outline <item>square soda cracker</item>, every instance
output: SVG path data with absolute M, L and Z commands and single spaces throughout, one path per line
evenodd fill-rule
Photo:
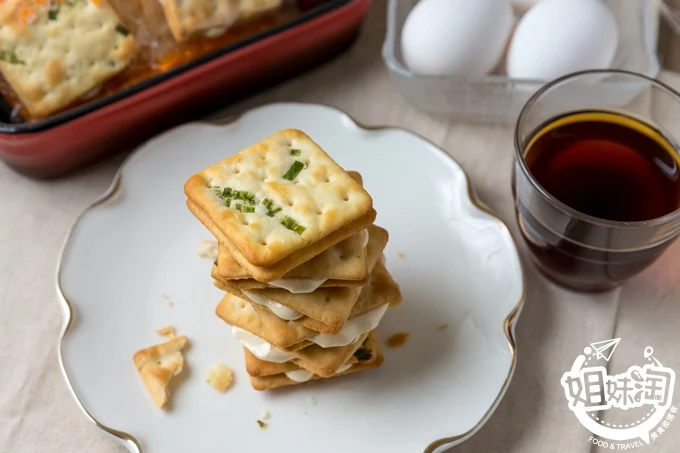
M 302 326 L 282 320 L 270 312 L 258 313 L 250 303 L 227 292 L 216 308 L 216 315 L 230 325 L 242 328 L 263 339 L 282 350 L 293 347 L 317 333 Z
M 239 18 L 241 6 L 239 0 L 162 0 L 161 4 L 169 27 L 174 38 L 178 42 L 182 42 L 194 35 L 218 27 L 227 27 L 235 23 Z
M 294 360 L 281 363 L 269 362 L 259 359 L 251 352 L 247 348 L 243 348 L 246 361 L 246 370 L 250 376 L 269 376 L 295 370 L 304 369 L 297 365 L 298 362 Z M 374 330 L 361 337 L 359 348 L 351 347 L 354 351 L 342 365 L 353 365 L 359 363 L 365 364 L 373 362 L 377 357 L 370 350 L 375 349 L 374 344 L 378 341 L 376 331 Z M 338 353 L 345 357 L 347 356 L 347 350 Z M 361 350 L 361 353 L 357 353 Z
M 347 362 L 350 358 L 362 345 L 368 336 L 370 332 L 363 334 L 356 340 L 348 345 L 329 348 L 323 348 L 315 344 L 299 350 L 290 352 L 296 357 L 292 362 L 300 367 L 312 372 L 317 375 L 324 377 L 332 376 L 343 364 Z
M 369 273 L 365 265 L 365 247 L 363 243 L 363 234 L 357 233 L 332 246 L 310 260 L 296 267 L 281 278 L 288 279 L 329 279 L 321 286 L 343 286 L 364 285 Z M 232 280 L 231 284 L 240 289 L 263 288 L 270 287 L 267 283 L 258 282 L 237 262 L 226 247 L 222 245 L 218 247 L 218 264 L 213 270 L 213 277 L 217 280 Z M 360 174 L 354 171 L 348 171 L 349 175 L 360 184 L 364 184 Z
M 45 117 L 69 105 L 125 69 L 134 57 L 136 48 L 135 38 L 121 22 L 115 11 L 106 0 L 72 0 L 57 3 L 43 2 L 44 7 L 36 3 L 31 6 L 30 2 L 6 4 L 0 13 L 4 18 L 0 27 L 0 69 L 14 91 L 31 114 L 37 118 Z M 13 7 L 15 14 L 8 14 Z
M 259 319 L 263 320 L 268 327 L 269 331 L 253 326 L 245 329 L 271 343 L 278 348 L 291 352 L 305 349 L 314 344 L 308 340 L 284 347 L 277 343 L 281 337 L 293 337 L 299 334 L 299 326 L 303 326 L 313 333 L 309 338 L 318 332 L 327 333 L 328 326 L 310 318 L 306 317 L 293 321 L 285 321 L 263 306 L 252 303 L 251 307 L 257 314 Z M 400 304 L 402 300 L 402 296 L 398 284 L 394 281 L 382 262 L 378 261 L 372 274 L 370 283 L 365 286 L 350 315 L 350 319 L 387 304 L 392 308 Z M 337 334 L 339 331 L 332 331 L 329 335 Z M 236 300 L 245 300 L 237 296 Z
M 359 286 L 365 283 L 368 273 L 366 265 L 366 249 L 364 245 L 366 230 L 363 230 L 334 245 L 308 261 L 296 267 L 282 276 L 282 279 L 291 280 L 314 280 L 325 279 L 323 286 Z M 219 245 L 218 250 L 218 258 L 213 277 L 241 289 L 266 288 L 272 287 L 268 283 L 260 282 L 252 278 L 233 258 L 226 247 Z
M 262 338 L 279 348 L 289 351 L 301 349 L 313 343 L 306 340 L 320 332 L 310 330 L 298 322 L 281 319 L 272 312 L 260 305 L 253 303 L 246 299 L 240 291 L 225 287 L 226 294 L 231 296 L 231 302 L 225 302 L 224 297 L 218 308 L 222 311 L 217 315 L 231 325 L 234 325 Z M 250 318 L 245 318 L 238 320 L 242 325 L 236 324 L 226 318 L 230 317 L 233 321 L 237 310 L 229 305 L 235 303 L 239 306 L 244 303 L 250 307 L 240 310 L 255 314 L 253 319 L 259 322 L 250 322 Z
M 287 386 L 300 385 L 315 381 L 329 379 L 355 373 L 378 368 L 382 365 L 384 358 L 382 354 L 382 349 L 380 352 L 376 360 L 371 363 L 363 364 L 359 363 L 340 373 L 325 378 L 314 374 L 309 381 L 303 382 L 297 382 L 290 379 L 284 374 L 258 377 L 250 376 L 249 377 L 251 384 L 254 390 L 262 391 L 271 390 L 278 388 Z
M 292 361 L 280 363 L 265 361 L 258 358 L 245 347 L 243 347 L 246 365 L 246 370 L 249 375 L 258 377 L 263 376 L 269 376 L 273 375 L 301 369 L 301 368 Z M 376 355 L 372 353 L 378 340 L 376 330 L 373 330 L 366 335 L 362 343 L 347 360 L 344 364 L 371 363 L 376 360 Z
M 372 359 L 364 363 L 360 362 L 354 365 L 349 369 L 337 374 L 324 378 L 317 375 L 312 376 L 311 381 L 322 379 L 326 379 L 377 368 L 381 366 L 384 360 L 382 349 L 379 343 L 376 341 L 370 346 L 370 350 Z M 256 390 L 269 390 L 280 387 L 301 384 L 288 378 L 283 373 L 275 375 L 256 377 L 258 376 L 250 376 L 251 385 Z
M 246 348 L 243 348 L 247 373 L 251 376 L 269 376 L 287 372 L 290 371 L 300 370 L 300 367 L 291 361 L 280 363 L 266 361 L 259 359 Z
M 282 277 L 287 285 L 302 284 L 310 280 L 325 280 L 318 288 L 330 288 L 356 286 L 364 286 L 368 281 L 368 269 L 365 268 L 366 259 L 365 248 L 358 256 L 341 255 L 345 265 L 341 266 L 349 272 L 355 273 L 358 268 L 353 266 L 353 263 L 359 263 L 361 257 L 362 267 L 366 270 L 362 279 L 343 279 L 315 277 L 315 274 L 321 275 L 323 266 L 316 267 L 312 265 L 316 258 L 304 263 Z M 237 278 L 225 279 L 220 273 L 218 264 L 219 258 L 215 262 L 211 269 L 211 277 L 213 278 L 215 286 L 226 291 L 224 287 L 228 286 L 237 290 L 243 290 L 277 288 L 272 282 L 283 284 L 282 280 L 278 282 L 274 281 L 266 283 L 247 277 L 241 279 Z M 338 268 L 329 269 L 329 273 L 334 276 L 345 271 Z M 310 276 L 305 278 L 293 276 L 303 272 L 307 273 Z M 309 268 L 309 272 L 301 268 Z M 348 239 L 354 239 L 356 234 Z M 337 250 L 332 253 L 337 255 Z M 321 257 L 323 254 L 316 257 Z M 323 260 L 328 259 L 324 257 Z
M 168 342 L 149 347 L 141 350 L 134 354 L 133 361 L 147 389 L 151 395 L 153 400 L 159 408 L 165 410 L 170 397 L 169 388 L 170 381 L 183 370 L 184 362 L 182 351 L 188 343 L 188 338 L 185 336 L 171 338 Z
M 382 262 L 378 262 L 375 267 L 368 284 L 364 286 L 349 316 L 348 320 L 378 308 L 385 304 L 389 304 L 389 308 L 393 308 L 399 305 L 403 299 L 398 284 L 394 281 Z M 294 321 L 314 331 L 332 334 L 338 333 L 338 331 L 328 332 L 328 326 L 315 319 L 309 317 L 305 317 Z M 267 310 L 263 306 L 262 309 Z
M 350 318 L 366 313 L 379 307 L 385 304 L 389 304 L 390 309 L 398 306 L 402 301 L 402 295 L 399 285 L 394 280 L 381 259 L 375 266 L 368 283 L 363 288 L 361 293 L 350 314 Z
M 301 264 L 282 276 L 282 279 L 291 280 L 326 280 L 322 286 L 360 286 L 365 283 L 368 275 L 366 264 L 366 249 L 364 245 L 366 230 L 363 230 L 338 243 L 306 262 Z M 219 245 L 217 264 L 214 270 L 213 277 L 241 289 L 262 289 L 272 287 L 270 284 L 253 279 L 233 258 L 226 247 Z
M 363 287 L 320 288 L 311 293 L 301 294 L 294 294 L 282 289 L 271 288 L 267 289 L 254 289 L 249 291 L 256 295 L 280 304 L 305 315 L 306 316 L 295 321 L 295 322 L 316 331 L 333 335 L 341 331 L 363 290 Z M 369 271 L 373 271 L 388 241 L 388 232 L 382 228 L 373 225 L 368 228 L 369 234 L 369 240 L 367 250 L 367 264 Z M 257 305 L 247 294 L 242 293 L 238 296 L 244 298 Z M 255 310 L 269 310 L 260 305 Z M 228 288 L 221 284 L 220 288 Z M 379 289 L 386 289 L 382 285 Z
M 328 377 L 333 376 L 342 365 L 345 364 L 362 345 L 370 334 L 366 333 L 351 344 L 344 346 L 329 348 L 322 348 L 317 345 L 312 345 L 290 353 L 296 357 L 291 361 L 295 365 L 322 377 Z M 257 375 L 259 371 L 263 371 L 257 369 L 258 364 L 253 362 L 246 362 L 246 366 L 251 375 Z
M 264 283 L 282 278 L 286 273 L 310 260 L 334 245 L 365 229 L 373 223 L 377 213 L 373 209 L 367 214 L 348 225 L 332 233 L 319 241 L 293 253 L 277 263 L 268 267 L 255 266 L 247 261 L 210 219 L 198 206 L 190 200 L 186 201 L 187 206 L 192 213 L 215 237 L 228 251 L 237 263 L 245 269 L 248 275 L 260 282 Z
M 333 334 L 340 332 L 361 292 L 361 287 L 354 286 L 350 287 L 320 288 L 311 293 L 301 294 L 293 294 L 283 289 L 263 290 L 246 290 L 247 292 L 264 291 L 274 291 L 286 294 L 276 295 L 268 299 L 304 314 L 302 318 L 292 321 L 287 321 L 280 318 L 263 305 L 254 302 L 248 294 L 217 282 L 217 286 L 221 289 L 225 290 L 250 303 L 258 314 L 270 314 L 276 318 L 275 324 L 289 324 L 305 326 L 308 316 L 306 312 L 313 312 L 319 319 L 316 324 L 322 330 L 317 330 L 314 334 L 318 332 Z M 284 304 L 280 300 L 290 303 L 294 297 L 296 303 Z
M 371 212 L 373 201 L 363 187 L 358 183 L 309 137 L 298 129 L 283 130 L 227 159 L 212 166 L 189 178 L 185 185 L 185 193 L 210 219 L 230 242 L 225 244 L 234 255 L 237 250 L 248 263 L 262 267 L 271 266 L 293 253 L 319 241 Z M 332 242 L 337 243 L 349 235 Z

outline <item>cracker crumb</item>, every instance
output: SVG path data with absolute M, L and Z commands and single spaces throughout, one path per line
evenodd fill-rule
M 439 325 L 437 328 L 438 331 L 441 331 L 446 329 L 450 326 L 446 323 Z
M 403 259 L 407 256 L 404 253 L 400 252 L 396 254 L 399 259 Z
M 206 381 L 216 390 L 224 394 L 233 384 L 234 380 L 233 370 L 224 364 L 220 363 L 210 369 L 206 374 Z
M 309 396 L 307 399 L 307 403 L 310 405 L 316 405 L 317 403 L 317 402 L 314 396 Z
M 198 252 L 198 256 L 203 258 L 207 258 L 212 260 L 216 260 L 218 256 L 218 242 L 214 240 L 203 240 L 199 245 Z
M 258 419 L 257 422 L 260 428 L 262 429 L 266 429 L 268 425 L 268 424 L 263 421 Z
M 136 352 L 133 357 L 134 363 L 145 385 L 153 400 L 160 409 L 166 410 L 170 397 L 170 382 L 173 377 L 181 373 L 184 367 L 184 357 L 182 351 L 189 342 L 187 336 L 182 336 L 173 338 L 167 342 L 149 347 Z
M 265 410 L 262 414 L 260 418 L 262 420 L 266 420 L 270 418 L 270 412 Z
M 174 326 L 172 325 L 168 325 L 166 326 L 156 330 L 155 332 L 159 335 L 168 338 L 174 338 L 176 335 L 176 330 Z
M 169 295 L 163 293 L 161 297 L 167 301 L 170 308 L 172 308 L 174 307 L 174 303 L 171 299 Z

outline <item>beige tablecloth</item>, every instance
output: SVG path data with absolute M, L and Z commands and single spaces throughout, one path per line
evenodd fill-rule
M 54 288 L 56 258 L 65 234 L 77 215 L 107 188 L 123 156 L 118 156 L 61 181 L 39 182 L 21 177 L 0 164 L 0 452 L 12 453 L 51 452 L 122 452 L 126 449 L 95 428 L 77 408 L 61 376 L 55 351 L 62 319 Z M 519 353 L 518 367 L 508 393 L 486 426 L 471 440 L 453 450 L 464 452 L 589 452 L 588 433 L 568 410 L 559 379 L 587 343 L 621 336 L 629 346 L 616 354 L 613 365 L 639 363 L 640 348 L 651 344 L 664 364 L 680 372 L 680 328 L 680 243 L 675 244 L 652 268 L 619 290 L 598 296 L 574 294 L 545 281 L 524 259 L 528 287 L 526 303 L 517 330 Z M 343 109 L 365 124 L 404 126 L 430 139 L 451 154 L 467 170 L 481 198 L 507 222 L 526 258 L 515 224 L 509 187 L 512 155 L 511 128 L 456 124 L 429 117 L 407 104 L 392 88 L 379 56 L 384 32 L 384 1 L 376 1 L 361 38 L 349 53 L 316 70 L 229 109 L 229 112 L 265 102 L 285 100 L 323 103 Z M 647 451 L 668 452 L 680 450 L 680 426 L 672 426 Z M 662 78 L 680 88 L 680 77 L 665 72 Z M 380 435 L 408 435 L 402 430 Z

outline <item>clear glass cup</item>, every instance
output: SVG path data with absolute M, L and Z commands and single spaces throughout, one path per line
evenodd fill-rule
M 661 131 L 675 145 L 680 142 L 680 94 L 662 83 L 641 75 L 623 71 L 597 70 L 570 74 L 547 84 L 532 96 L 522 110 L 517 120 L 514 139 L 516 152 L 512 187 L 520 230 L 529 247 L 533 261 L 546 276 L 559 284 L 581 291 L 601 291 L 616 287 L 648 267 L 680 234 L 680 209 L 653 220 L 629 222 L 605 220 L 582 213 L 561 202 L 545 190 L 534 178 L 525 161 L 526 147 L 537 132 L 553 118 L 585 110 L 601 110 L 620 113 L 637 118 Z M 680 150 L 675 146 L 676 155 Z

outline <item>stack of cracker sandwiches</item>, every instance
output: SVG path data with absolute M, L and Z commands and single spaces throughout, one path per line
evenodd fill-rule
M 291 129 L 282 131 L 191 177 L 185 184 L 188 208 L 218 240 L 218 257 L 212 269 L 214 284 L 226 293 L 216 309 L 216 315 L 230 325 L 234 337 L 244 348 L 246 367 L 253 389 L 264 390 L 378 368 L 384 359 L 375 331 L 386 310 L 401 303 L 401 291 L 385 267 L 383 251 L 388 241 L 388 232 L 374 223 L 376 216 L 372 199 L 363 187 L 360 174 L 343 169 L 303 132 Z

